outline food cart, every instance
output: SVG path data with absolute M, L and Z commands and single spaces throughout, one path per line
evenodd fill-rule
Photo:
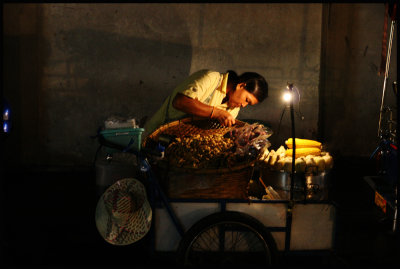
M 318 170 L 318 164 L 297 167 L 304 170 L 291 174 L 288 158 L 284 163 L 282 148 L 268 151 L 270 145 L 264 145 L 264 153 L 257 152 L 257 159 L 242 159 L 242 162 L 228 164 L 211 168 L 200 163 L 191 167 L 183 165 L 189 160 L 182 159 L 180 167 L 178 157 L 166 158 L 172 154 L 167 150 L 179 141 L 184 144 L 183 138 L 189 133 L 198 135 L 199 129 L 203 132 L 198 138 L 205 137 L 216 132 L 227 134 L 227 130 L 214 122 L 202 123 L 191 118 L 187 118 L 163 125 L 143 142 L 143 149 L 162 148 L 164 159 L 159 156 L 149 159 L 140 157 L 139 166 L 152 187 L 149 194 L 153 210 L 151 241 L 155 252 L 176 253 L 179 262 L 186 265 L 199 264 L 240 263 L 240 262 L 271 265 L 288 255 L 310 252 L 324 254 L 331 254 L 335 246 L 335 232 L 336 206 L 330 199 L 329 193 L 330 177 L 328 166 L 324 166 L 322 170 Z M 278 165 L 279 156 L 282 156 L 282 166 Z M 244 126 L 250 126 L 244 122 L 236 121 Z M 201 147 L 195 143 L 196 149 Z
M 292 187 L 290 170 L 287 164 L 291 164 L 291 160 L 281 158 L 280 167 L 278 150 L 275 158 L 273 150 L 269 151 L 265 159 L 259 158 L 263 162 L 256 162 L 239 165 L 230 168 L 210 169 L 191 171 L 183 169 L 172 169 L 166 177 L 167 183 L 164 189 L 168 196 L 168 200 L 186 234 L 180 235 L 173 218 L 168 217 L 168 210 L 161 204 L 155 208 L 155 250 L 160 251 L 178 251 L 178 255 L 184 262 L 190 262 L 190 246 L 197 242 L 200 231 L 204 233 L 222 218 L 226 212 L 239 212 L 239 217 L 246 224 L 249 218 L 260 224 L 258 229 L 263 229 L 272 261 L 285 254 L 313 251 L 329 254 L 334 248 L 334 237 L 336 208 L 329 196 L 329 169 L 317 170 L 318 166 L 310 166 L 295 174 Z M 208 247 L 202 246 L 203 250 L 209 251 Z M 248 246 L 243 248 L 248 250 L 252 248 Z M 165 125 L 162 129 L 169 128 Z

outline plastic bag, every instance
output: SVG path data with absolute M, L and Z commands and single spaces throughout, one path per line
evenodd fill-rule
M 247 124 L 241 127 L 233 129 L 231 132 L 231 137 L 233 137 L 235 142 L 235 155 L 239 157 L 243 158 L 247 160 L 252 160 L 256 158 L 262 149 L 272 146 L 268 139 L 273 133 L 271 129 L 257 123 L 253 124 Z
M 125 118 L 117 116 L 110 116 L 105 120 L 104 125 L 105 129 L 109 129 L 128 128 L 138 128 L 138 126 L 135 118 Z

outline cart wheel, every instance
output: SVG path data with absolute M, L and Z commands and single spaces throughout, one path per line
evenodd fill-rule
M 275 242 L 272 237 L 263 224 L 251 216 L 238 212 L 226 211 L 228 212 L 215 213 L 203 218 L 191 227 L 184 236 L 180 243 L 177 254 L 179 264 L 186 266 L 211 265 L 227 264 L 238 265 L 242 264 L 247 266 L 252 265 L 261 265 L 266 266 L 273 265 L 276 261 L 277 252 Z

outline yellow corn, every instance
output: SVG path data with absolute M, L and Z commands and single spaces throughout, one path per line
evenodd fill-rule
M 332 156 L 329 155 L 329 153 L 326 153 L 322 158 L 324 159 L 325 163 L 326 170 L 327 169 L 331 169 L 333 166 L 333 160 Z
M 319 156 L 318 156 L 313 159 L 315 160 L 318 170 L 318 172 L 322 172 L 324 171 L 326 166 L 325 161 L 325 159 L 323 157 Z
M 296 148 L 296 154 L 295 158 L 301 157 L 302 156 L 313 155 L 320 156 L 321 152 L 321 149 L 319 148 L 313 147 L 310 147 L 306 148 Z M 286 153 L 286 156 L 292 156 L 293 154 L 293 149 L 287 149 L 285 153 Z
M 314 148 L 312 147 L 319 148 L 320 150 L 321 146 L 321 142 L 320 142 L 313 140 L 296 138 L 295 140 L 296 142 L 296 149 L 299 148 Z M 289 138 L 289 139 L 285 141 L 286 146 L 290 149 L 294 148 L 293 147 L 293 143 L 292 138 Z

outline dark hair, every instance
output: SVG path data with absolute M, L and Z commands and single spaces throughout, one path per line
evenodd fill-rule
M 245 89 L 249 92 L 253 94 L 259 102 L 262 102 L 267 96 L 268 98 L 268 84 L 263 76 L 262 76 L 257 73 L 253 72 L 246 72 L 239 76 L 238 76 L 236 72 L 232 70 L 228 70 L 227 72 L 229 73 L 228 80 L 234 86 L 233 88 L 235 89 L 237 84 L 241 83 L 245 83 L 246 84 Z

